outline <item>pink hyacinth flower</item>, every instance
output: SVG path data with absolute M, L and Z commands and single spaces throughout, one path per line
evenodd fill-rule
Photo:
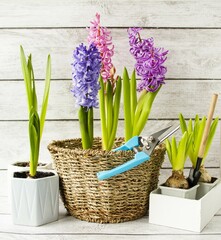
M 111 33 L 107 28 L 103 27 L 100 26 L 100 16 L 97 12 L 94 21 L 91 21 L 91 25 L 89 29 L 88 28 L 89 34 L 88 39 L 88 43 L 91 44 L 93 43 L 97 48 L 99 51 L 101 55 L 102 66 L 101 69 L 101 75 L 103 79 L 104 82 L 111 78 L 111 70 L 113 66 L 111 58 L 113 56 L 114 52 L 114 45 L 112 44 L 112 40 Z

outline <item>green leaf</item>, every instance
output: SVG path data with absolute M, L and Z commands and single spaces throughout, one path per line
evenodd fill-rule
M 107 109 L 106 108 L 107 117 L 106 115 L 107 119 L 107 135 L 109 140 L 112 131 L 113 119 L 113 88 L 111 83 L 108 79 L 107 84 L 106 103 L 107 103 L 106 105 Z
M 194 123 L 198 124 L 200 122 L 199 117 L 199 115 L 197 113 L 195 117 Z
M 159 89 L 157 91 L 153 92 L 148 92 L 144 98 L 145 98 L 143 106 L 138 122 L 135 122 L 133 130 L 133 136 L 137 136 L 140 135 L 144 128 L 148 119 L 154 100 L 158 93 L 161 87 L 159 87 Z
M 188 140 L 187 141 L 185 154 L 185 158 L 187 158 L 187 156 L 188 156 L 193 143 L 193 132 L 189 133 L 188 134 Z
M 30 151 L 31 149 L 30 158 L 30 176 L 35 176 L 36 174 L 38 162 L 40 145 L 40 120 L 37 112 L 32 106 L 32 108 L 29 115 L 29 133 L 30 139 L 29 137 L 30 143 Z
M 190 119 L 188 123 L 188 127 L 186 131 L 188 131 L 188 133 L 191 133 L 193 131 L 192 126 L 192 119 Z M 185 131 L 184 130 L 184 132 L 185 132 Z
M 44 129 L 44 125 L 46 114 L 48 103 L 49 94 L 50 88 L 51 72 L 51 59 L 49 54 L 48 56 L 46 72 L 45 85 L 44 89 L 44 93 L 43 97 L 41 113 L 40 120 L 40 127 L 41 125 L 40 134 L 40 138 L 42 137 L 43 129 Z
M 189 156 L 191 160 L 193 166 L 195 167 L 196 166 L 197 156 L 198 158 L 198 153 L 197 149 L 199 146 L 196 142 L 196 140 L 198 136 L 198 132 L 200 123 L 198 122 L 194 122 L 193 137 L 193 143 L 192 148 L 189 148 L 193 151 L 191 152 L 190 152 Z
M 134 70 L 131 77 L 130 89 L 131 103 L 130 101 L 131 107 L 131 117 L 132 127 L 134 123 L 135 113 L 137 105 L 137 90 L 136 77 L 135 70 Z
M 179 116 L 180 126 L 180 127 L 183 134 L 186 130 L 187 132 L 187 127 L 186 122 L 182 114 L 180 112 Z
M 182 137 L 179 143 L 179 145 L 177 149 L 177 154 L 176 161 L 174 165 L 174 170 L 183 170 L 184 168 L 184 166 L 186 158 L 185 159 L 186 146 L 188 138 L 187 132 L 185 132 Z
M 99 91 L 99 98 L 100 114 L 101 123 L 102 143 L 102 149 L 105 150 L 108 148 L 107 128 L 106 127 L 106 110 L 105 103 L 104 92 L 105 92 L 103 80 L 101 74 L 99 78 L 100 87 L 101 87 Z
M 125 128 L 125 141 L 128 141 L 132 136 L 132 130 L 131 113 L 131 108 L 130 101 L 131 103 L 130 96 L 130 82 L 127 70 L 128 69 L 124 68 L 123 77 L 123 89 L 124 103 L 124 110 Z
M 141 93 L 141 94 L 137 103 L 136 109 L 135 112 L 134 120 L 133 125 L 133 129 L 134 129 L 138 122 L 143 108 L 146 98 L 149 98 L 149 96 L 147 96 L 147 91 L 145 90 L 144 89 Z
M 202 163 L 203 165 L 206 158 L 206 156 L 207 156 L 213 140 L 218 124 L 219 120 L 219 117 L 218 117 L 216 118 L 215 119 L 211 125 L 210 130 L 209 132 L 207 141 L 205 149 L 204 156 Z
M 119 76 L 116 85 L 114 100 L 114 105 L 113 109 L 114 111 L 113 116 L 114 120 L 113 121 L 113 125 L 111 135 L 109 140 L 108 149 L 109 150 L 111 150 L 113 146 L 116 135 L 117 128 L 118 124 L 119 115 L 120 107 L 121 91 L 122 87 L 122 82 L 120 77 Z
M 173 168 L 175 163 L 176 162 L 177 154 L 177 149 L 176 138 L 174 137 L 172 137 L 171 144 L 171 154 L 172 162 L 171 160 L 172 163 L 171 164 Z
M 185 131 L 180 140 L 178 145 L 177 147 L 177 142 L 175 137 L 173 136 L 170 143 L 169 140 L 167 140 L 165 141 L 167 153 L 172 166 L 172 169 L 175 170 L 182 170 L 184 169 L 184 165 L 187 158 L 187 156 L 188 148 L 190 147 L 192 139 L 192 133 L 189 134 L 187 131 Z
M 168 139 L 166 139 L 165 142 L 167 154 L 169 159 L 171 163 L 171 165 L 173 165 L 172 156 L 171 145 Z
M 31 53 L 28 58 L 28 63 L 27 65 L 29 73 L 29 76 L 31 80 L 32 97 L 32 106 L 35 110 L 36 111 L 38 112 L 38 105 L 36 92 L 35 83 L 34 73 L 32 63 L 32 58 Z
M 27 99 L 28 107 L 28 112 L 30 112 L 32 107 L 32 99 L 33 99 L 32 95 L 31 80 L 30 75 L 31 77 L 30 72 L 27 65 L 26 59 L 23 48 L 22 47 L 21 45 L 20 48 L 20 55 L 22 70 L 25 84 L 26 90 Z

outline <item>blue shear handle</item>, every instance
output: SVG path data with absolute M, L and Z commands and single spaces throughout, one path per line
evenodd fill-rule
M 105 171 L 98 172 L 97 174 L 98 180 L 104 180 L 112 177 L 116 175 L 120 174 L 133 168 L 150 159 L 150 156 L 145 153 L 141 151 L 135 154 L 135 158 L 113 169 Z
M 115 149 L 113 149 L 114 152 L 117 151 L 121 150 L 122 151 L 132 150 L 134 146 L 135 147 L 138 147 L 139 145 L 139 137 L 137 136 L 135 136 L 133 137 L 124 144 L 121 146 Z

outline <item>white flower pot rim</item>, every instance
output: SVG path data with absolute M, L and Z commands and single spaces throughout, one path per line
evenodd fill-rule
M 164 195 L 170 196 L 173 197 L 186 198 L 191 199 L 195 199 L 196 195 L 197 189 L 199 186 L 200 185 L 197 185 L 188 189 L 174 188 L 160 185 L 159 187 L 161 191 L 161 194 Z

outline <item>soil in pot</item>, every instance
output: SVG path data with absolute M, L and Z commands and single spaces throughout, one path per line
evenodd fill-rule
M 13 166 L 22 167 L 29 167 L 30 165 L 30 163 L 28 162 L 17 162 L 13 164 Z M 42 167 L 48 165 L 45 163 L 38 163 L 38 167 Z
M 41 172 L 37 171 L 35 176 L 30 178 L 37 179 L 47 177 L 49 177 L 55 175 L 54 173 L 50 172 Z M 29 172 L 27 171 L 23 172 L 15 172 L 14 174 L 14 178 L 28 178 L 29 176 Z

